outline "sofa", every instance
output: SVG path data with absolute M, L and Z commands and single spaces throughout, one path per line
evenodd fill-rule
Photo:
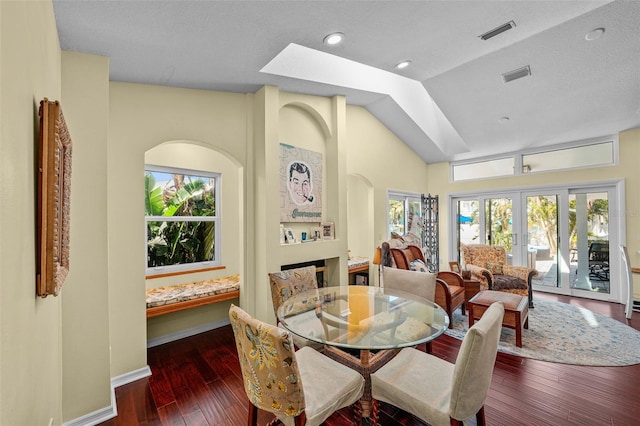
M 462 257 L 462 262 L 465 268 L 471 272 L 471 277 L 480 282 L 481 289 L 507 292 L 517 294 L 528 298 L 529 308 L 534 308 L 533 301 L 532 279 L 537 275 L 537 270 L 523 266 L 507 265 L 506 251 L 504 247 L 479 244 L 468 244 L 461 247 Z

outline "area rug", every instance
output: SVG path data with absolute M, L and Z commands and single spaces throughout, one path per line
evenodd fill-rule
M 518 348 L 515 344 L 515 331 L 507 328 L 502 329 L 499 351 L 517 356 L 564 364 L 599 366 L 626 366 L 640 363 L 640 332 L 618 321 L 583 308 L 559 302 L 537 299 L 533 301 L 536 308 L 529 310 L 529 328 L 522 331 L 523 348 Z M 446 334 L 461 340 L 468 329 L 468 316 L 461 313 L 459 308 L 454 314 L 454 328 L 446 330 Z

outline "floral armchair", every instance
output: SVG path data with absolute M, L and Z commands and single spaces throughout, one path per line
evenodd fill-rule
M 504 247 L 475 244 L 462 245 L 462 261 L 466 269 L 470 271 L 472 278 L 479 281 L 482 289 L 486 289 L 514 293 L 528 298 L 530 308 L 533 308 L 533 300 L 532 281 L 533 277 L 537 275 L 537 270 L 522 266 L 514 266 L 506 264 L 506 252 Z

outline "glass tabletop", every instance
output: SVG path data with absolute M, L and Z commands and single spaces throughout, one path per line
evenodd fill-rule
M 349 285 L 325 287 L 304 292 L 290 298 L 283 303 L 278 310 L 278 318 L 282 326 L 291 332 L 303 338 L 330 346 L 352 349 L 373 350 L 394 349 L 412 346 L 435 339 L 447 329 L 449 322 L 446 312 L 435 303 L 410 293 L 377 287 Z

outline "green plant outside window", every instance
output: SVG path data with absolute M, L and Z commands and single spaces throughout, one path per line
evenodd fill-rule
M 148 166 L 145 172 L 145 199 L 147 266 L 148 273 L 162 267 L 163 271 L 185 270 L 219 264 L 219 254 L 216 248 L 216 230 L 218 223 L 216 198 L 219 182 L 219 175 L 211 173 L 154 167 Z

